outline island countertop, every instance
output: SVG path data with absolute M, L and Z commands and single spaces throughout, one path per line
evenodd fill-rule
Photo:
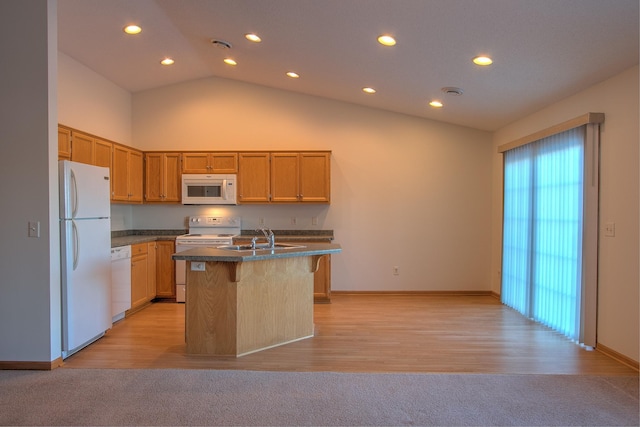
M 294 257 L 322 255 L 342 252 L 342 248 L 339 244 L 329 243 L 306 243 L 300 243 L 300 247 L 283 248 L 275 249 L 235 250 L 221 249 L 214 247 L 202 247 L 191 249 L 171 255 L 174 260 L 180 260 L 200 262 L 208 262 L 212 261 L 225 262 L 242 262 Z

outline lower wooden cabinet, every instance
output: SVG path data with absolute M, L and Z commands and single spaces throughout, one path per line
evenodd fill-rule
M 318 268 L 314 275 L 314 303 L 331 303 L 331 256 L 329 253 L 328 255 L 322 256 L 319 263 Z M 286 238 L 278 238 L 277 241 L 281 242 L 297 244 L 304 244 L 306 241 L 296 240 L 287 241 Z M 311 242 L 319 242 L 316 240 L 312 240 Z
M 156 259 L 157 263 L 156 268 L 156 298 L 176 298 L 175 269 L 175 261 L 171 258 L 175 251 L 175 241 L 166 240 L 168 241 L 156 241 Z
M 139 244 L 132 245 L 131 272 L 131 307 L 130 311 L 138 308 L 149 302 L 148 295 L 149 271 L 148 260 L 148 243 L 141 243 Z
M 147 264 L 148 270 L 147 279 L 147 293 L 146 297 L 147 301 L 151 301 L 156 298 L 156 285 L 157 275 L 156 268 L 157 264 L 156 253 L 157 241 L 147 243 Z
M 331 303 L 331 254 L 321 257 L 319 264 L 318 269 L 315 273 L 314 278 L 314 303 Z

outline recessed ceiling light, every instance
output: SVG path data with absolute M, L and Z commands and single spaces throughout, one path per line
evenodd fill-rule
M 428 103 L 432 107 L 437 108 L 441 108 L 443 107 L 443 103 L 442 102 L 437 100 L 434 100 Z
M 128 34 L 133 35 L 138 34 L 143 30 L 137 25 L 132 25 L 134 24 L 124 27 L 123 31 Z
M 473 61 L 476 65 L 485 66 L 491 65 L 493 62 L 493 61 L 490 57 L 486 56 L 478 56 L 474 58 L 473 57 Z
M 245 34 L 245 38 L 250 41 L 253 42 L 257 43 L 261 42 L 261 38 L 257 35 L 252 33 L 247 33 L 249 34 Z
M 226 64 L 234 66 L 237 65 L 237 62 L 231 58 L 226 58 L 223 60 Z
M 376 91 L 374 88 L 369 87 L 365 87 L 361 89 L 363 90 L 362 91 L 369 94 L 373 94 L 377 92 Z
M 396 43 L 396 41 L 392 36 L 388 35 L 380 35 L 377 39 L 379 43 L 385 46 L 394 46 Z
M 300 77 L 299 74 L 296 73 L 292 71 L 290 71 L 286 73 L 287 76 L 291 78 L 298 78 Z
M 168 58 L 164 58 L 161 62 L 162 65 L 170 65 L 174 64 L 175 61 L 173 59 L 166 57 Z

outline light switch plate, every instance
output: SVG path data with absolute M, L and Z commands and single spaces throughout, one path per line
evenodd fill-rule
M 28 235 L 29 237 L 38 238 L 40 237 L 40 222 L 38 221 L 29 221 L 28 224 Z

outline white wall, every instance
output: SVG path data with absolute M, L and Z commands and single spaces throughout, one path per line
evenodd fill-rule
M 133 138 L 137 147 L 148 150 L 332 150 L 332 202 L 330 206 L 238 206 L 225 210 L 242 216 L 245 228 L 256 228 L 259 216 L 266 218 L 267 225 L 276 229 L 318 228 L 335 230 L 335 242 L 343 246 L 343 253 L 333 257 L 333 289 L 342 290 L 490 290 L 491 137 L 489 133 L 393 113 L 217 78 L 209 78 L 133 94 Z M 142 206 L 133 208 L 134 226 L 144 228 L 171 228 L 184 225 L 184 218 L 207 208 Z M 310 225 L 312 215 L 320 218 L 317 228 Z M 392 266 L 400 266 L 400 276 L 392 275 Z M 290 225 L 290 216 L 298 217 L 298 226 Z
M 58 50 L 57 54 L 58 68 L 58 123 L 102 137 L 112 141 L 127 145 L 134 146 L 132 139 L 132 97 L 131 93 L 121 88 L 74 59 Z M 133 221 L 131 207 L 127 205 L 112 205 L 111 214 L 111 220 L 112 230 L 125 230 L 130 229 Z
M 67 55 L 58 51 L 58 90 L 60 95 L 58 105 L 58 123 L 74 128 L 126 145 L 132 145 L 132 126 L 131 93 L 121 88 Z
M 638 66 L 612 78 L 501 129 L 494 134 L 493 171 L 493 199 L 492 290 L 500 292 L 500 259 L 502 192 L 502 156 L 496 152 L 498 146 L 588 112 L 605 112 L 605 122 L 601 130 L 600 203 L 598 323 L 597 339 L 599 343 L 638 362 L 639 340 L 639 193 L 639 105 Z M 605 222 L 616 222 L 616 237 L 605 237 L 603 231 Z
M 56 64 L 57 34 L 56 3 L 51 1 L 38 1 L 2 0 L 0 6 L 0 52 L 2 76 L 0 80 L 0 169 L 2 176 L 0 183 L 0 197 L 3 201 L 0 228 L 2 254 L 0 260 L 0 361 L 19 362 L 50 362 L 60 355 L 61 344 L 57 170 Z M 28 221 L 40 222 L 40 238 L 28 238 Z M 14 47 L 19 38 L 20 49 Z

